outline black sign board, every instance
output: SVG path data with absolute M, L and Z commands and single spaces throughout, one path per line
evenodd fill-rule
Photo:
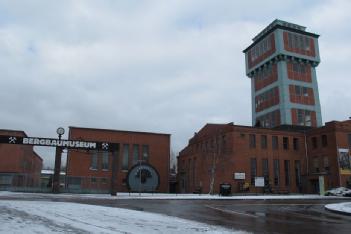
M 12 136 L 0 136 L 0 143 L 11 144 L 33 145 L 34 146 L 44 146 L 59 147 L 71 149 L 83 149 L 88 150 L 109 151 L 118 151 L 118 143 L 101 142 L 89 141 L 73 140 L 69 140 L 49 138 L 26 137 Z

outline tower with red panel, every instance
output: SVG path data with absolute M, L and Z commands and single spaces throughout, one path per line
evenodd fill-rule
M 315 67 L 319 65 L 320 59 L 318 45 L 318 39 L 319 35 L 306 31 L 305 27 L 280 20 L 274 20 L 270 25 L 253 38 L 253 43 L 243 51 L 245 54 L 247 76 L 251 78 L 252 112 L 252 124 L 258 126 L 271 128 L 281 125 L 293 125 L 317 127 L 322 126 L 321 110 L 320 106 L 316 73 Z

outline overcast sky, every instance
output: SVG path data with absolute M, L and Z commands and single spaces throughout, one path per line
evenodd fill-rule
M 253 37 L 276 18 L 306 26 L 307 30 L 321 35 L 319 39 L 321 62 L 317 69 L 318 80 L 323 122 L 334 120 L 344 120 L 351 116 L 351 78 L 348 71 L 351 59 L 351 13 L 351 1 L 346 0 L 316 1 L 295 0 L 285 1 L 262 0 L 254 1 L 205 0 L 151 1 L 122 0 L 98 1 L 57 1 L 37 0 L 30 1 L 0 0 L 0 129 L 24 130 L 29 136 L 56 137 L 55 128 L 72 126 L 167 133 L 172 134 L 172 149 L 176 153 L 186 146 L 188 139 L 206 123 L 232 123 L 251 126 L 250 80 L 246 76 L 243 49 L 250 45 Z M 53 165 L 54 151 L 40 148 L 36 151 L 43 157 L 45 165 Z

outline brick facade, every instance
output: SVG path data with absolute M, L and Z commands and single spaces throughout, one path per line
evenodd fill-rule
M 0 144 L 0 187 L 9 187 L 13 186 L 18 187 L 35 187 L 40 185 L 40 175 L 43 164 L 42 158 L 33 150 L 33 146 L 16 145 L 4 144 Z M 4 130 L 0 130 L 0 135 L 16 136 L 23 137 L 27 136 L 24 131 Z
M 120 149 L 117 155 L 117 174 L 116 178 L 117 191 L 127 192 L 126 177 L 129 169 L 141 160 L 143 159 L 157 170 L 160 176 L 160 185 L 157 192 L 169 192 L 169 186 L 168 182 L 169 174 L 170 152 L 170 134 L 164 134 L 113 130 L 69 127 L 69 139 L 76 140 L 104 141 L 118 143 L 120 144 Z M 108 191 L 110 187 L 112 172 L 112 153 L 108 153 L 108 159 L 103 166 L 103 152 L 99 152 L 70 150 L 67 157 L 67 169 L 66 174 L 68 178 L 68 182 L 75 186 L 79 183 L 79 189 L 103 190 Z M 129 148 L 128 163 L 123 156 L 123 147 Z M 143 147 L 148 149 L 148 157 L 142 158 Z M 92 166 L 93 154 L 97 155 L 96 167 Z M 133 160 L 134 154 L 138 159 Z
M 192 192 L 201 190 L 204 194 L 210 192 L 211 182 L 213 183 L 213 192 L 218 194 L 220 183 L 231 183 L 232 192 L 263 192 L 263 188 L 256 188 L 253 183 L 255 177 L 264 177 L 272 192 L 285 192 L 296 193 L 300 192 L 311 193 L 317 192 L 316 181 L 320 175 L 324 176 L 326 189 L 339 186 L 345 186 L 347 180 L 351 178 L 351 175 L 338 175 L 337 147 L 351 148 L 347 140 L 350 133 L 351 136 L 351 121 L 338 122 L 334 121 L 326 124 L 326 126 L 318 128 L 300 128 L 283 126 L 273 129 L 249 127 L 230 124 L 207 124 L 189 140 L 189 144 L 178 155 L 178 174 L 179 192 Z M 311 142 L 312 137 L 323 138 L 324 144 L 314 149 Z M 326 164 L 317 171 L 312 169 L 316 156 L 320 165 Z M 234 173 L 245 173 L 245 180 L 234 179 Z M 245 185 L 248 185 L 248 190 L 245 190 Z

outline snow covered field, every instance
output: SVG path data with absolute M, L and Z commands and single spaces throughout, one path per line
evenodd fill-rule
M 324 206 L 328 209 L 334 211 L 343 213 L 351 215 L 351 202 L 345 202 L 345 203 L 329 204 Z
M 349 198 L 339 197 L 333 196 L 307 195 L 264 195 L 260 194 L 256 195 L 226 196 L 211 195 L 205 194 L 197 195 L 199 194 L 163 194 L 157 193 L 153 194 L 149 193 L 118 193 L 117 196 L 112 196 L 108 194 L 57 194 L 35 193 L 26 193 L 10 192 L 2 191 L 0 193 L 0 197 L 27 198 L 58 198 L 62 197 L 69 198 L 82 198 L 111 199 L 156 199 L 163 200 L 161 199 L 186 200 L 196 199 L 211 200 L 215 199 L 218 200 L 265 200 L 298 199 L 351 199 Z
M 168 216 L 139 211 L 135 211 L 124 209 L 99 206 L 60 202 L 34 201 L 24 201 L 2 200 L 0 203 L 0 233 L 96 233 L 191 233 L 247 233 L 244 232 L 232 230 Z

